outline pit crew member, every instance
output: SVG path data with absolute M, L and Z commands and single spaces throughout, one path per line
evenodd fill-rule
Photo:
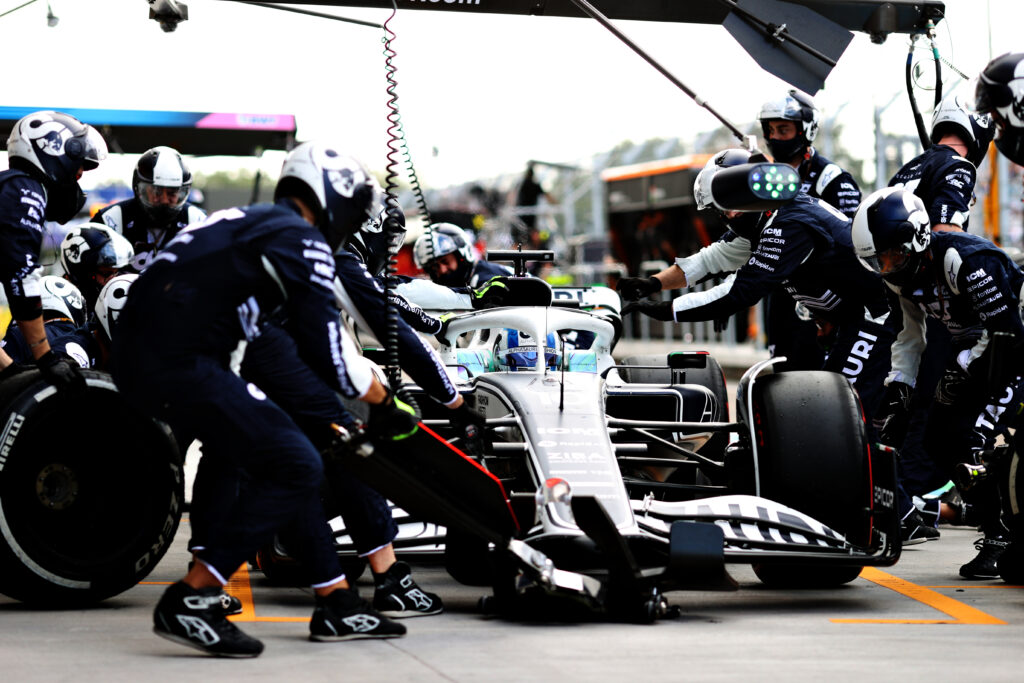
M 77 182 L 84 171 L 95 169 L 107 153 L 105 142 L 95 129 L 66 114 L 50 111 L 40 111 L 27 115 L 16 122 L 6 143 L 10 169 L 0 173 L 0 232 L 0 275 L 13 319 L 17 324 L 43 377 L 60 390 L 81 391 L 86 382 L 75 364 L 67 362 L 51 350 L 42 319 L 40 279 L 43 270 L 38 262 L 44 229 L 43 220 L 49 220 L 63 224 L 75 216 L 86 200 Z M 0 382 L 23 369 L 0 348 Z
M 191 191 L 192 173 L 178 152 L 170 147 L 160 146 L 146 151 L 139 159 L 133 173 L 132 186 L 134 197 L 104 208 L 93 219 L 102 222 L 124 236 L 134 248 L 133 268 L 138 272 L 145 268 L 154 255 L 167 245 L 180 230 L 205 218 L 205 212 L 187 201 Z
M 371 424 L 381 438 L 401 438 L 416 430 L 416 416 L 403 408 L 372 374 L 341 328 L 333 290 L 333 251 L 368 217 L 375 185 L 363 165 L 327 144 L 304 143 L 288 153 L 275 192 L 275 204 L 220 211 L 196 226 L 184 230 L 155 257 L 132 286 L 114 338 L 114 377 L 121 391 L 141 409 L 202 440 L 205 458 L 223 460 L 227 472 L 243 468 L 246 479 L 223 523 L 208 527 L 208 541 L 185 578 L 167 589 L 154 611 L 154 629 L 157 634 L 219 656 L 256 657 L 264 646 L 227 621 L 219 597 L 228 577 L 279 529 L 298 520 L 319 532 L 318 542 L 294 551 L 310 572 L 317 603 L 309 626 L 312 640 L 399 637 L 406 629 L 373 610 L 347 583 L 335 553 L 318 494 L 323 474 L 322 457 L 297 424 L 257 386 L 231 372 L 232 352 L 258 334 L 261 317 L 281 313 L 302 358 L 324 382 L 343 395 L 373 403 Z
M 1019 300 L 1024 274 L 1003 251 L 984 238 L 959 231 L 930 231 L 929 213 L 922 199 L 907 190 L 889 187 L 871 194 L 858 211 L 852 232 L 856 252 L 868 268 L 882 275 L 887 285 L 898 294 L 903 316 L 902 328 L 892 349 L 892 368 L 886 380 L 888 396 L 901 396 L 905 400 L 888 400 L 878 418 L 884 440 L 894 425 L 905 424 L 911 393 L 926 345 L 925 317 L 934 318 L 951 331 L 955 349 L 937 385 L 925 433 L 924 447 L 937 461 L 942 478 L 952 479 L 957 463 L 979 464 L 1005 423 L 1012 417 L 1021 396 L 1019 353 L 991 378 L 992 355 L 988 347 L 995 333 L 1011 334 L 1016 349 L 1024 343 L 1024 329 L 1019 312 Z M 998 493 L 981 486 L 976 491 L 960 490 L 975 507 L 984 538 L 978 545 L 978 555 L 960 568 L 960 575 L 970 579 L 997 578 L 996 562 L 1007 544 L 1006 530 L 1001 521 Z M 981 330 L 979 335 L 957 334 L 965 330 Z

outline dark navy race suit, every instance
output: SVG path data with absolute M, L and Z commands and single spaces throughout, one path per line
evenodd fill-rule
M 824 369 L 844 374 L 857 389 L 866 414 L 871 417 L 880 402 L 882 382 L 889 365 L 889 348 L 895 333 L 886 325 L 889 309 L 881 279 L 863 267 L 854 255 L 850 235 L 850 220 L 823 201 L 802 194 L 767 217 L 754 244 L 742 238 L 732 241 L 730 259 L 720 261 L 703 257 L 703 268 L 727 265 L 726 261 L 738 262 L 743 253 L 737 246 L 746 244 L 746 260 L 721 284 L 706 291 L 683 295 L 672 301 L 675 321 L 698 321 L 722 318 L 753 305 L 780 286 L 796 301 L 804 304 L 814 316 L 834 328 L 834 342 L 823 364 Z M 697 276 L 697 264 L 691 258 L 677 260 L 690 282 L 692 274 Z M 715 249 L 716 243 L 704 249 Z
M 348 398 L 362 395 L 370 385 L 368 369 L 346 362 L 355 352 L 342 331 L 333 292 L 334 266 L 329 248 L 318 231 L 301 218 L 295 205 L 286 199 L 277 203 L 217 212 L 199 226 L 182 231 L 149 265 L 132 287 L 119 323 L 113 351 L 114 375 L 120 389 L 142 409 L 203 441 L 204 458 L 224 459 L 228 468 L 245 471 L 246 484 L 223 522 L 209 529 L 208 545 L 198 556 L 224 579 L 229 576 L 280 528 L 297 521 L 319 530 L 316 542 L 293 551 L 309 570 L 312 585 L 329 585 L 342 575 L 318 495 L 323 473 L 320 454 L 291 417 L 258 387 L 230 371 L 231 357 L 242 342 L 257 338 L 260 317 L 281 311 L 300 358 L 329 386 Z
M 66 318 L 57 318 L 45 321 L 44 328 L 51 349 L 56 353 L 70 357 L 79 367 L 90 368 L 97 367 L 99 354 L 95 340 L 87 324 L 77 329 L 74 322 Z M 0 346 L 15 362 L 25 364 L 34 362 L 33 355 L 18 326 L 11 326 L 2 340 Z
M 1006 408 L 1020 403 L 1022 359 L 1018 351 L 1005 360 L 1003 377 L 994 378 L 996 387 L 990 383 L 989 366 L 991 362 L 990 341 L 995 332 L 1011 333 L 1018 349 L 1024 342 L 1024 325 L 1021 320 L 1019 301 L 1024 274 L 1001 249 L 981 237 L 959 232 L 934 232 L 930 244 L 931 258 L 911 281 L 898 290 L 903 314 L 903 328 L 892 351 L 893 379 L 910 383 L 919 375 L 919 363 L 926 346 L 924 319 L 933 319 L 946 328 L 952 336 L 953 353 L 947 359 L 948 368 L 957 367 L 966 373 L 966 379 L 951 401 L 937 393 L 927 424 L 925 447 L 939 465 L 934 478 L 920 483 L 928 491 L 949 481 L 956 463 L 971 461 L 973 453 L 991 447 L 996 435 L 1017 415 Z
M 786 356 L 786 362 L 776 366 L 776 371 L 799 369 L 816 369 L 821 367 L 826 354 L 817 341 L 817 327 L 813 322 L 800 319 L 795 313 L 793 301 L 783 290 L 777 290 L 765 300 L 765 313 L 766 335 L 771 356 Z M 812 146 L 808 157 L 803 159 L 797 170 L 801 178 L 801 191 L 813 198 L 820 198 L 852 220 L 861 201 L 861 192 L 856 182 L 849 173 L 820 154 Z
M 44 229 L 43 224 L 46 206 L 46 192 L 42 184 L 24 172 L 14 169 L 0 172 L 0 276 L 13 320 L 34 320 L 42 314 L 40 278 L 42 274 L 41 267 L 38 262 Z
M 95 220 L 103 223 L 124 236 L 133 246 L 135 253 L 132 263 L 134 270 L 141 272 L 157 252 L 161 250 L 185 227 L 203 220 L 206 216 L 202 210 L 187 201 L 168 225 L 159 225 L 151 218 L 137 198 L 131 198 L 106 207 L 97 213 Z
M 977 170 L 973 164 L 947 145 L 934 145 L 904 165 L 891 179 L 889 185 L 909 190 L 922 199 L 932 225 L 948 224 L 967 230 Z M 928 483 L 935 480 L 939 471 L 935 457 L 928 453 L 924 445 L 925 433 L 930 407 L 936 386 L 954 350 L 953 342 L 945 326 L 930 317 L 926 322 L 927 330 L 927 347 L 921 360 L 907 435 L 900 450 L 899 467 L 904 484 L 912 494 L 922 495 L 933 490 Z

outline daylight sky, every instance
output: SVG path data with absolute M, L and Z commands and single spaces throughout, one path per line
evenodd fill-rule
M 378 171 L 385 165 L 387 98 L 380 30 L 218 0 L 186 0 L 191 18 L 167 35 L 149 18 L 146 0 L 49 0 L 60 24 L 46 27 L 46 0 L 0 18 L 4 49 L 4 103 L 13 106 L 112 108 L 296 114 L 300 139 L 331 138 Z M 422 182 L 435 187 L 520 170 L 528 158 L 562 162 L 584 161 L 624 140 L 679 136 L 687 141 L 718 122 L 593 20 L 401 11 L 394 21 L 399 104 L 407 138 Z M 790 87 L 761 69 L 720 26 L 616 21 L 617 26 L 713 106 L 736 123 L 752 120 L 762 102 Z M 908 37 L 894 34 L 880 47 L 859 32 L 816 98 L 826 116 L 837 114 L 846 131 L 845 145 L 870 159 L 872 109 L 899 95 L 882 120 L 888 132 L 913 134 L 913 124 L 903 84 Z M 940 52 L 973 79 L 992 55 L 1024 50 L 1024 0 L 946 0 L 947 18 L 938 27 Z M 134 158 L 113 161 L 87 177 L 87 185 L 112 177 L 130 176 Z M 310 7 L 319 11 L 382 22 L 390 12 L 380 10 Z M 197 171 L 227 166 L 223 160 L 192 160 Z M 263 166 L 275 171 L 281 156 L 267 155 Z M 923 108 L 930 114 L 930 93 L 918 93 Z M 0 0 L 0 13 L 25 1 Z

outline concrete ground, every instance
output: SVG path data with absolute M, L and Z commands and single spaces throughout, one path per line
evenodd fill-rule
M 0 596 L 0 660 L 5 681 L 61 681 L 308 680 L 519 681 L 523 680 L 652 681 L 702 680 L 810 681 L 919 680 L 1019 681 L 1024 670 L 1024 587 L 1007 586 L 1000 581 L 964 581 L 957 574 L 958 566 L 973 556 L 973 529 L 943 527 L 942 539 L 906 549 L 897 566 L 883 570 L 867 569 L 849 586 L 831 590 L 777 590 L 761 587 L 748 566 L 730 566 L 742 588 L 732 593 L 672 592 L 669 600 L 683 609 L 681 617 L 648 625 L 604 623 L 522 623 L 481 615 L 476 602 L 487 590 L 457 585 L 438 565 L 416 565 L 413 572 L 422 586 L 443 596 L 448 611 L 438 616 L 406 620 L 409 633 L 402 639 L 324 644 L 306 640 L 312 597 L 309 590 L 269 586 L 259 573 L 237 575 L 230 589 L 245 602 L 246 610 L 237 620 L 241 628 L 265 641 L 266 651 L 256 660 L 217 660 L 151 634 L 151 610 L 166 585 L 182 576 L 188 557 L 184 544 L 190 529 L 183 523 L 171 550 L 145 582 L 95 608 L 72 611 L 36 611 Z M 369 597 L 373 588 L 363 581 L 359 587 Z
M 144 583 L 89 610 L 39 611 L 0 596 L 0 678 L 5 681 L 131 681 L 336 680 L 495 681 L 679 681 L 908 681 L 915 680 L 1020 681 L 1024 665 L 1024 588 L 999 581 L 965 581 L 958 576 L 957 567 L 974 556 L 973 542 L 979 535 L 972 529 L 943 527 L 941 540 L 907 548 L 896 567 L 866 570 L 850 585 L 833 590 L 782 590 L 763 588 L 747 565 L 729 566 L 741 589 L 730 593 L 672 592 L 669 601 L 682 609 L 680 617 L 650 625 L 511 621 L 481 614 L 476 603 L 488 590 L 459 585 L 437 564 L 416 564 L 413 571 L 420 585 L 443 596 L 447 609 L 443 615 L 407 620 L 408 635 L 397 640 L 315 644 L 307 639 L 312 593 L 306 589 L 270 586 L 256 570 L 239 572 L 228 589 L 244 601 L 245 611 L 236 620 L 241 628 L 264 641 L 267 650 L 256 660 L 218 660 L 156 637 L 151 631 L 151 610 L 165 587 L 182 576 L 189 558 L 185 544 L 190 532 L 186 518 L 166 556 Z M 712 350 L 731 377 L 760 358 L 757 351 L 734 357 Z M 365 578 L 357 585 L 368 598 L 373 592 Z

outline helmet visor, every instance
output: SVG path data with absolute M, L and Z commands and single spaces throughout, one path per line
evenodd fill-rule
M 96 169 L 100 162 L 107 158 L 108 150 L 105 141 L 99 132 L 91 126 L 87 126 L 83 136 L 84 138 L 84 151 L 82 161 L 86 171 Z
M 903 270 L 911 260 L 911 256 L 906 250 L 901 247 L 894 247 L 889 249 L 881 251 L 873 255 L 861 257 L 862 262 L 867 265 L 870 269 L 879 273 L 883 276 L 894 274 Z
M 191 187 L 187 184 L 177 187 L 167 187 L 140 180 L 138 184 L 139 199 L 148 209 L 166 207 L 176 209 L 180 209 L 186 201 Z

